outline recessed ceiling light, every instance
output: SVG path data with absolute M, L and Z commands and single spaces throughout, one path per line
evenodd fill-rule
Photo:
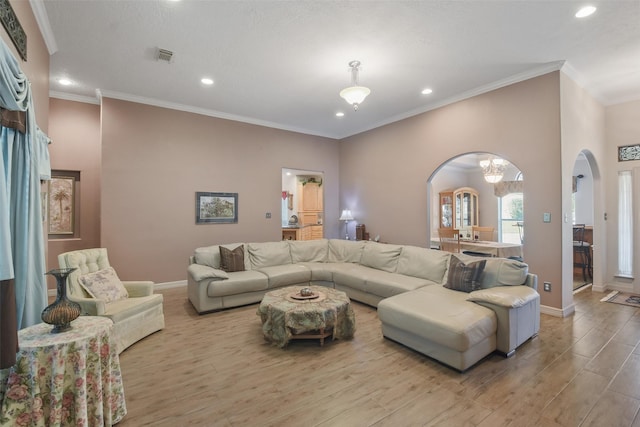
M 68 79 L 64 78 L 62 78 L 58 80 L 59 83 L 64 86 L 67 86 L 72 84 L 72 81 Z
M 201 81 L 202 84 L 209 85 L 213 85 L 214 81 L 212 79 L 208 78 L 202 78 Z
M 429 88 L 426 88 L 421 91 L 421 92 L 423 95 L 427 95 L 432 93 L 433 91 L 433 90 Z
M 591 15 L 596 11 L 596 7 L 592 6 L 586 6 L 582 8 L 575 14 L 575 17 L 579 18 L 583 18 Z
M 344 115 L 344 113 L 342 112 L 338 112 L 334 115 L 336 115 L 336 117 L 343 117 Z

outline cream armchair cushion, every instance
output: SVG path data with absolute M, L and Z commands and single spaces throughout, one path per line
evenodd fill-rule
M 69 299 L 80 304 L 83 315 L 101 316 L 109 318 L 114 322 L 114 335 L 119 353 L 137 341 L 155 332 L 164 328 L 163 301 L 163 295 L 153 293 L 153 281 L 122 281 L 128 295 L 126 298 L 110 302 L 104 299 L 94 298 L 83 288 L 80 282 L 80 276 L 111 268 L 106 248 L 94 248 L 63 253 L 58 256 L 60 268 L 77 268 L 67 278 L 67 295 Z

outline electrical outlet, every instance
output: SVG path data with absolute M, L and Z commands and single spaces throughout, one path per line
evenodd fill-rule
M 551 213 L 549 213 L 545 212 L 544 214 L 543 212 L 543 222 L 547 223 L 551 222 Z
M 272 213 L 268 212 L 265 214 L 265 218 L 267 219 L 271 219 L 271 214 Z
M 549 292 L 551 291 L 551 283 L 549 282 L 544 282 L 543 287 L 544 291 Z

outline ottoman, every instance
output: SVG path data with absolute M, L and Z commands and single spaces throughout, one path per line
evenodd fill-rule
M 497 318 L 493 310 L 467 300 L 469 294 L 448 289 L 435 285 L 400 294 L 383 300 L 378 304 L 378 316 L 382 324 L 382 331 L 384 336 L 463 372 L 496 349 Z

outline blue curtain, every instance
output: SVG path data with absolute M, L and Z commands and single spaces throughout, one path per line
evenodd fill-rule
M 15 286 L 15 298 L 17 322 L 17 330 L 40 322 L 40 316 L 47 303 L 47 295 L 45 275 L 44 240 L 41 214 L 40 177 L 49 175 L 48 150 L 42 146 L 48 138 L 41 136 L 36 124 L 29 82 L 20 69 L 18 62 L 4 42 L 0 39 L 0 107 L 9 110 L 26 112 L 26 120 L 25 133 L 10 127 L 0 126 L 0 281 L 12 279 Z

